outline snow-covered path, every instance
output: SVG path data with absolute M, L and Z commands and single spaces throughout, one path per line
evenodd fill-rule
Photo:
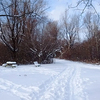
M 100 65 L 96 65 L 86 64 L 82 63 L 56 59 L 55 64 L 41 65 L 41 67 L 35 67 L 32 65 L 28 65 L 18 66 L 18 68 L 13 68 L 15 69 L 10 68 L 6 68 L 0 67 L 0 100 L 100 100 L 100 77 Z
M 67 67 L 54 78 L 53 77 L 51 81 L 47 81 L 49 82 L 44 84 L 46 85 L 43 84 L 43 86 L 40 86 L 43 88 L 40 88 L 40 92 L 37 95 L 37 97 L 33 97 L 34 99 L 32 100 L 57 100 L 55 99 L 60 100 L 67 100 L 65 99 L 70 100 L 87 100 L 86 94 L 84 93 L 82 84 L 82 80 L 80 76 L 81 70 L 81 68 L 76 66 L 69 66 Z

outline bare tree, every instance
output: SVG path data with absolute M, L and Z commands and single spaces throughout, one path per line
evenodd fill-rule
M 93 9 L 95 13 L 96 13 L 99 17 L 98 12 L 95 6 L 95 3 L 99 3 L 99 1 L 97 0 L 78 0 L 75 7 L 71 7 L 74 8 L 79 7 L 84 9 L 80 9 L 82 10 L 81 13 L 82 15 L 86 10 L 87 9 Z
M 23 36 L 25 36 L 25 33 L 28 29 L 28 32 L 31 32 L 33 27 L 33 26 L 31 27 L 32 24 L 31 23 L 35 21 L 37 17 L 38 18 L 42 18 L 41 17 L 44 12 L 45 8 L 45 4 L 43 0 L 32 0 L 34 1 L 26 0 L 19 0 L 21 1 L 15 0 L 11 0 L 8 2 L 4 1 L 0 2 L 1 14 L 0 13 L 1 19 L 0 17 L 1 23 L 0 28 L 1 26 L 1 32 L 0 36 L 2 40 L 2 41 L 11 51 L 13 55 L 13 59 L 16 59 L 16 53 L 17 53 L 19 49 L 19 45 L 22 41 Z M 30 29 L 29 26 L 26 25 L 28 25 L 28 21 L 31 22 Z
M 57 40 L 58 35 L 59 31 L 59 28 L 57 22 L 47 22 L 49 23 L 45 23 L 41 24 L 44 26 L 41 27 L 40 25 L 39 30 L 36 31 L 37 34 L 36 34 L 34 39 L 32 40 L 35 42 L 32 42 L 32 46 L 31 50 L 34 52 L 35 58 L 36 59 L 41 63 L 51 63 L 51 58 L 53 58 L 56 51 L 58 47 Z
M 64 25 L 63 32 L 65 41 L 65 45 L 64 52 L 62 53 L 68 52 L 68 54 L 75 43 L 75 41 L 76 41 L 78 37 L 79 27 L 79 16 L 77 15 L 71 15 L 73 16 L 69 18 L 67 13 L 65 13 L 65 16 L 63 18 L 63 27 Z

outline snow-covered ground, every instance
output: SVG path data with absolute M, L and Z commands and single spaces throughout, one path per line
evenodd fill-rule
M 7 68 L 0 66 L 0 100 L 100 100 L 100 65 L 84 64 L 86 63 L 75 62 L 63 60 L 55 59 L 55 62 L 52 64 L 48 64 L 44 65 L 44 64 L 39 67 L 35 67 L 34 65 L 21 65 L 15 68 Z

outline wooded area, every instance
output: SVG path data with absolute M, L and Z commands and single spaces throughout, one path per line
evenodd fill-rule
M 98 16 L 98 14 L 94 14 L 90 12 L 85 13 L 84 17 L 80 18 L 80 15 L 76 14 L 69 16 L 69 14 L 66 10 L 63 16 L 60 23 L 59 22 L 50 20 L 46 15 L 46 11 L 47 7 L 46 2 L 43 0 L 9 0 L 9 2 L 5 0 L 0 2 L 0 36 L 1 40 L 0 45 L 0 62 L 1 64 L 7 61 L 15 61 L 22 64 L 27 63 L 34 63 L 32 62 L 37 61 L 40 63 L 51 63 L 53 62 L 52 58 L 56 57 L 61 58 L 73 60 L 84 61 L 100 61 L 100 19 Z M 81 34 L 86 34 L 86 39 L 82 42 L 80 38 Z M 85 7 L 82 12 L 85 11 L 86 7 Z M 92 1 L 90 6 L 92 6 L 93 8 Z M 81 3 L 79 2 L 77 6 Z

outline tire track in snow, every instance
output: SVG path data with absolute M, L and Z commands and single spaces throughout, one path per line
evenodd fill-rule
M 86 94 L 83 90 L 84 86 L 83 88 L 82 80 L 80 74 L 81 76 L 81 67 L 75 66 L 71 66 L 71 65 L 66 68 L 58 75 L 57 76 L 50 79 L 43 84 L 41 85 L 39 93 L 38 92 L 37 96 L 33 96 L 32 99 L 33 100 L 88 100 L 87 96 L 86 98 Z
M 74 65 L 75 69 L 74 72 L 71 77 L 70 82 L 70 100 L 88 100 L 88 99 L 85 92 L 83 90 L 84 86 L 82 84 L 82 80 L 80 74 L 81 76 L 81 67 L 75 66 Z
M 46 85 L 43 84 L 44 87 L 40 88 L 40 90 L 37 97 L 34 97 L 33 95 L 33 99 L 36 100 L 69 100 L 70 97 L 69 96 L 70 93 L 69 88 L 69 84 L 70 76 L 73 74 L 74 68 L 67 67 L 67 68 L 62 71 L 59 75 L 52 79 L 52 82 L 51 80 L 49 84 L 49 80 L 47 84 L 46 82 Z

